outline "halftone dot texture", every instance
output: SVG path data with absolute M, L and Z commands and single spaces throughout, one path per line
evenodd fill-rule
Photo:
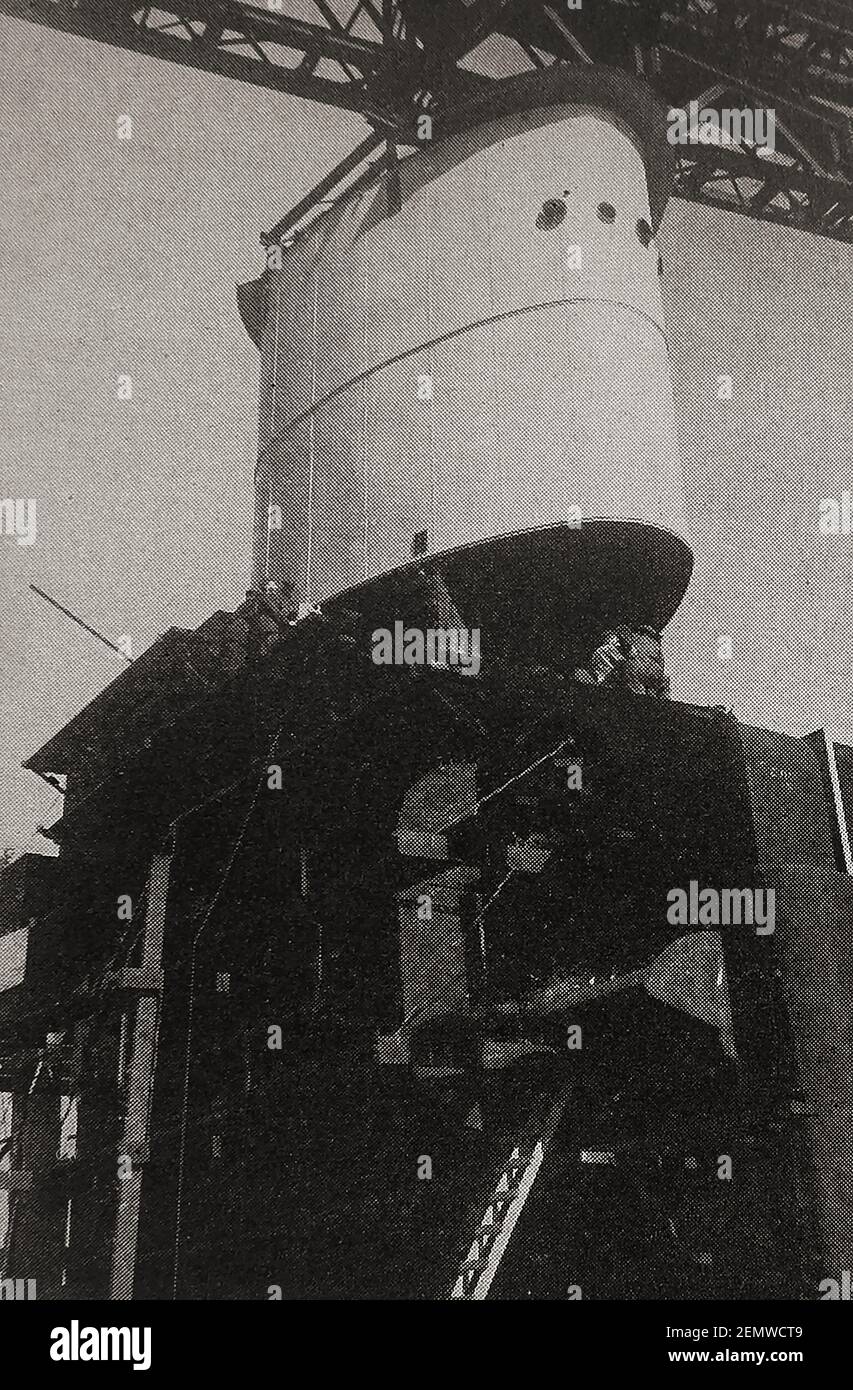
M 256 364 L 233 309 L 232 284 L 259 269 L 240 252 L 313 178 L 351 145 L 355 119 L 324 113 L 325 149 L 314 117 L 228 83 L 212 103 L 208 78 L 171 69 L 41 34 L 34 64 L 29 28 L 10 25 L 17 56 L 5 101 L 11 114 L 37 91 L 38 133 L 16 114 L 15 271 L 3 288 L 13 333 L 5 349 L 19 386 L 5 408 L 18 453 L 3 495 L 38 495 L 42 544 L 30 552 L 3 541 L 1 556 L 13 584 L 1 641 L 17 674 L 6 690 L 15 763 L 102 686 L 103 659 L 46 609 L 35 621 L 26 584 L 53 573 L 62 599 L 115 638 L 128 631 L 138 654 L 167 626 L 194 627 L 214 603 L 239 603 L 247 570 Z M 406 559 L 414 535 L 466 539 L 472 515 L 485 533 L 513 522 L 522 495 L 538 525 L 577 499 L 558 495 L 537 515 L 542 479 L 554 479 L 546 426 L 556 400 L 575 459 L 622 459 L 606 502 L 620 515 L 644 487 L 672 438 L 667 359 L 655 305 L 648 320 L 596 283 L 595 307 L 576 312 L 557 247 L 580 217 L 588 274 L 609 282 L 621 256 L 656 267 L 656 249 L 635 235 L 647 212 L 603 185 L 585 202 L 574 188 L 532 186 L 526 158 L 472 182 L 468 198 L 434 202 L 413 242 L 354 248 L 355 276 L 312 262 L 300 287 L 280 277 L 261 407 L 262 452 L 268 447 L 284 516 L 283 531 L 263 537 L 267 578 L 305 600 Z M 678 694 L 736 706 L 740 716 L 795 732 L 825 723 L 849 728 L 848 679 L 853 640 L 844 608 L 850 538 L 819 535 L 819 500 L 842 494 L 853 431 L 849 406 L 849 249 L 677 203 L 658 236 L 668 269 L 669 345 L 698 574 L 669 636 Z M 827 1249 L 842 1269 L 850 1263 L 850 901 L 831 869 L 816 766 L 807 759 L 777 776 L 783 748 L 748 759 L 759 863 L 768 878 L 779 872 L 781 961 L 803 1086 L 814 1109 L 811 1130 Z M 656 1176 L 631 1159 L 630 1193 L 575 1183 L 565 1158 L 543 1190 L 552 1223 L 583 1228 L 583 1201 L 612 1235 L 599 1276 L 631 1297 L 654 1283 L 641 1266 L 650 1245 L 671 1262 L 667 1231 L 702 1270 L 708 1246 L 673 1229 Z M 724 992 L 714 952 L 678 986 L 677 969 L 649 977 L 682 1014 L 686 1050 L 711 1046 Z M 555 283 L 550 296 L 533 305 L 534 275 L 508 228 L 520 200 L 529 211 L 530 237 L 548 238 L 535 216 L 548 196 L 567 199 L 557 243 L 537 242 Z M 35 799 L 9 771 L 9 839 L 39 819 L 50 820 L 62 798 Z M 532 1251 L 533 1283 L 585 1282 L 555 1241 Z M 441 907 L 442 931 L 464 967 L 463 906 L 452 885 Z M 488 308 L 471 296 L 471 263 L 488 263 Z M 705 1219 L 711 1242 L 719 1209 L 685 1199 L 683 1219 Z M 282 439 L 286 391 L 303 392 L 298 424 Z M 108 1184 L 73 1219 L 103 1221 Z M 133 142 L 114 141 L 115 116 L 126 110 L 135 122 Z M 131 409 L 115 401 L 115 381 L 128 372 L 135 382 Z M 644 1237 L 623 1249 L 631 1199 Z M 366 313 L 367 289 L 381 285 L 386 317 Z M 319 1110 L 317 1129 L 343 1129 L 345 1114 Z M 146 1101 L 136 1093 L 127 1120 L 139 1130 Z M 733 401 L 718 399 L 720 375 L 732 377 Z M 275 491 L 259 478 L 261 519 Z M 719 636 L 732 637 L 732 659 L 717 658 Z M 582 419 L 568 409 L 578 397 L 595 407 Z M 294 176 L 293 151 L 312 152 Z M 290 122 L 289 164 L 280 130 Z M 469 803 L 469 772 L 456 802 Z M 596 340 L 585 353 L 578 326 Z M 734 1186 L 717 1183 L 722 1206 Z M 418 406 L 419 377 L 431 391 Z M 568 390 L 560 370 L 575 364 Z M 339 510 L 354 521 L 342 535 Z M 56 1212 L 44 1216 L 55 1239 Z
M 640 522 L 687 534 L 656 259 L 635 235 L 636 222 L 651 217 L 642 158 L 629 136 L 597 112 L 566 105 L 508 114 L 419 150 L 399 164 L 402 204 L 392 208 L 385 183 L 377 178 L 319 217 L 269 276 L 267 323 L 262 347 L 263 417 L 272 423 L 259 462 L 255 547 L 255 587 L 273 583 L 300 603 L 315 603 L 409 560 L 414 538 L 425 531 L 433 553 L 500 535 L 566 522 L 572 513 Z M 556 231 L 536 228 L 544 192 L 570 183 L 570 212 Z M 620 217 L 603 226 L 594 211 L 602 182 L 619 205 Z M 270 498 L 287 514 L 282 532 L 270 535 L 266 513 Z M 620 539 L 624 553 L 637 543 L 627 531 Z

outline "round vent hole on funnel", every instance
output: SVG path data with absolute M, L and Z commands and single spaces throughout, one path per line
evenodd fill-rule
M 550 199 L 543 203 L 536 220 L 536 228 L 542 230 L 549 230 L 558 226 L 564 219 L 567 211 L 566 204 L 560 199 Z

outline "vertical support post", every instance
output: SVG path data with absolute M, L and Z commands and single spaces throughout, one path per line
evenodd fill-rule
M 127 1096 L 119 1156 L 130 1160 L 132 1171 L 121 1179 L 114 1232 L 110 1282 L 110 1299 L 127 1301 L 133 1297 L 143 1174 L 142 1166 L 147 1159 L 150 1111 L 155 1070 L 157 1033 L 162 987 L 162 957 L 171 867 L 174 854 L 174 843 L 167 849 L 155 855 L 150 868 L 143 933 L 141 969 L 136 973 L 140 995 L 127 1025 L 132 1031 L 127 1079 Z
M 18 1140 L 18 1162 L 6 1176 L 16 1197 L 9 1237 L 8 1276 L 35 1281 L 38 1299 L 57 1297 L 61 1286 L 65 1252 L 64 1241 L 66 1199 L 64 1183 L 58 1169 L 58 1155 L 60 1124 L 60 1090 L 46 1057 L 51 1043 L 47 1042 L 36 1067 L 32 1082 L 17 1114 Z

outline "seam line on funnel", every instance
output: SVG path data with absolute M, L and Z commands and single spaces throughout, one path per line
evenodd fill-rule
M 577 304 L 591 304 L 610 305 L 624 310 L 652 325 L 663 339 L 669 358 L 669 346 L 664 331 L 654 318 L 637 308 L 612 299 L 590 296 L 580 296 L 543 302 L 503 312 L 450 330 L 445 333 L 406 349 L 375 364 L 369 369 L 339 384 L 284 426 L 276 437 L 281 436 L 310 418 L 340 394 L 390 366 L 431 349 L 441 344 L 479 328 L 538 311 Z

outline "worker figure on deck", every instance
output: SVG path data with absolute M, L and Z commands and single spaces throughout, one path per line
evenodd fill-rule
M 647 624 L 633 629 L 629 624 L 621 623 L 607 629 L 585 668 L 575 670 L 575 679 L 583 683 L 622 687 L 631 693 L 668 698 L 670 691 L 669 682 L 664 673 L 660 633 Z

